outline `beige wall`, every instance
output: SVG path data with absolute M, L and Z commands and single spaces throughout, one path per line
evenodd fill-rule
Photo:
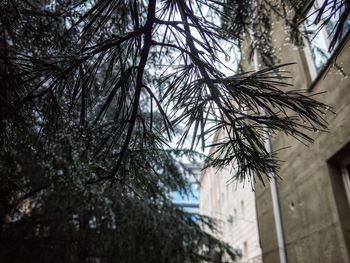
M 217 237 L 226 242 L 236 249 L 241 249 L 243 253 L 243 257 L 237 262 L 261 262 L 261 250 L 260 246 L 257 226 L 255 200 L 255 195 L 249 183 L 245 183 L 230 182 L 233 172 L 228 167 L 218 171 L 210 167 L 202 173 L 200 180 L 200 186 L 199 191 L 200 195 L 200 213 L 217 219 L 220 232 L 216 233 Z M 217 141 L 223 134 L 218 133 Z

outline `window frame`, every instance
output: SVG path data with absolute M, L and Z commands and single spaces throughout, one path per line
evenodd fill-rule
M 350 156 L 346 158 L 341 162 L 341 173 L 342 181 L 344 186 L 345 192 L 348 200 L 349 208 L 350 206 L 350 174 L 348 169 L 347 168 L 348 165 L 350 165 Z
M 303 40 L 304 46 L 303 51 L 306 63 L 305 62 L 308 72 L 308 76 L 306 77 L 312 81 L 308 86 L 308 91 L 311 92 L 314 88 L 318 82 L 325 74 L 329 69 L 334 62 L 336 58 L 344 47 L 348 40 L 350 40 L 350 27 L 347 32 L 344 33 L 343 37 L 329 55 L 326 61 L 323 65 L 319 70 L 317 70 L 314 59 L 312 57 L 310 42 L 304 35 Z M 317 34 L 321 36 L 328 48 L 330 43 L 330 42 L 326 28 L 323 26 Z M 317 0 L 314 2 L 318 5 L 323 4 L 323 0 Z M 304 21 L 303 26 L 306 30 L 307 28 Z M 311 7 L 315 10 L 315 7 Z

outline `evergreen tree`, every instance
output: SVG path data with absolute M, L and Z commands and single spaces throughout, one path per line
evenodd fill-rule
M 206 164 L 221 167 L 235 162 L 238 166 L 237 178 L 264 179 L 269 173 L 278 171 L 278 163 L 264 148 L 265 128 L 272 132 L 282 131 L 304 141 L 312 141 L 305 131 L 326 128 L 322 115 L 328 107 L 300 91 L 284 91 L 286 77 L 280 66 L 274 65 L 272 53 L 265 53 L 267 68 L 255 73 L 237 73 L 233 68 L 226 68 L 230 75 L 225 74 L 219 69 L 225 66 L 219 58 L 231 59 L 233 49 L 238 47 L 242 33 L 265 21 L 268 13 L 257 13 L 257 21 L 247 19 L 255 4 L 249 1 L 225 4 L 220 1 L 199 0 L 127 1 L 120 0 L 82 1 L 30 1 L 10 0 L 0 2 L 0 75 L 1 191 L 3 195 L 0 206 L 1 220 L 1 254 L 10 262 L 30 261 L 37 262 L 72 262 L 98 259 L 108 262 L 187 262 L 212 261 L 218 258 L 214 254 L 226 253 L 235 256 L 235 251 L 201 230 L 200 223 L 215 227 L 208 218 L 190 214 L 172 205 L 169 195 L 172 191 L 190 192 L 181 156 L 190 152 L 199 144 L 206 148 L 208 138 L 219 129 L 224 129 L 229 137 L 216 143 L 218 151 L 211 155 Z M 174 140 L 180 138 L 180 146 L 190 139 L 191 151 L 173 149 Z

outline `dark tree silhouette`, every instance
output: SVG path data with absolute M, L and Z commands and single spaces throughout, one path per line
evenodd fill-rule
M 127 262 L 188 262 L 211 261 L 223 252 L 234 257 L 236 252 L 200 229 L 199 223 L 215 228 L 210 219 L 191 214 L 171 205 L 169 194 L 173 191 L 189 193 L 188 173 L 180 160 L 200 144 L 202 148 L 209 146 L 207 141 L 217 130 L 224 129 L 228 135 L 224 140 L 215 142 L 218 150 L 207 159 L 207 165 L 221 167 L 235 162 L 239 168 L 235 177 L 255 181 L 256 177 L 263 180 L 278 169 L 278 162 L 264 147 L 265 131 L 282 131 L 305 142 L 312 141 L 307 131 L 327 129 L 322 116 L 328 107 L 302 91 L 286 91 L 288 76 L 282 65 L 276 65 L 269 39 L 269 11 L 278 14 L 286 8 L 300 9 L 304 3 L 282 3 L 280 9 L 268 1 L 259 2 L 247 1 L 228 2 L 209 0 L 188 1 L 184 0 L 142 1 L 102 0 L 43 1 L 10 0 L 0 2 L 0 73 L 1 193 L 1 254 L 9 261 L 57 262 L 93 260 Z M 266 68 L 258 72 L 239 73 L 233 68 L 226 67 L 226 74 L 220 69 L 225 67 L 221 57 L 230 60 L 244 32 L 256 34 L 264 32 L 253 45 L 262 54 Z M 177 139 L 182 147 L 190 140 L 189 151 L 172 148 Z M 302 18 L 296 15 L 293 21 L 285 21 L 295 28 Z M 343 26 L 341 18 L 336 30 Z M 313 2 L 306 2 L 304 10 Z

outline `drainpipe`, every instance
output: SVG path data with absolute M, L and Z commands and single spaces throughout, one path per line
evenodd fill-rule
M 276 175 L 271 173 L 270 176 L 270 186 L 272 201 L 273 210 L 275 222 L 276 231 L 278 246 L 279 253 L 280 263 L 287 263 L 285 243 L 285 240 L 283 230 L 282 220 L 280 208 L 280 204 L 278 195 L 278 191 L 276 181 Z M 271 154 L 272 152 L 271 142 L 267 127 L 265 129 L 266 138 L 265 141 L 265 147 L 268 153 Z M 255 48 L 253 57 L 254 61 L 254 66 L 255 72 L 259 70 L 258 56 L 258 52 Z

